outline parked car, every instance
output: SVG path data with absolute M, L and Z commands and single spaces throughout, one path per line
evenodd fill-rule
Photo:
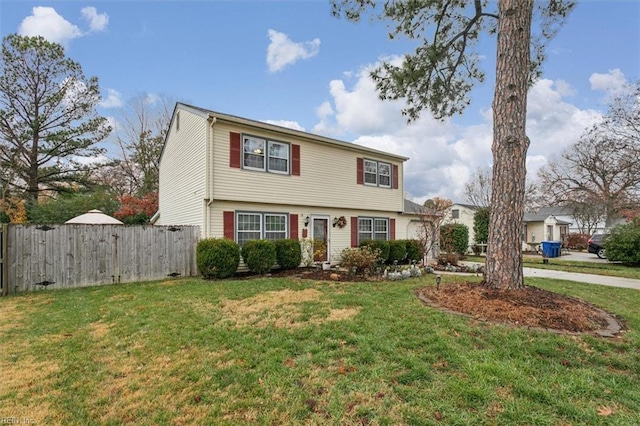
M 604 234 L 594 234 L 588 241 L 588 252 L 596 254 L 600 259 L 606 259 L 606 252 L 604 246 Z

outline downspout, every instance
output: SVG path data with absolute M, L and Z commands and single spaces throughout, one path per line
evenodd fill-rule
M 217 121 L 216 117 L 209 113 L 208 121 L 209 125 L 207 129 L 206 152 L 206 162 L 205 160 L 206 167 L 205 190 L 205 225 L 204 234 L 205 238 L 211 238 L 211 206 L 213 203 L 212 166 L 213 160 L 213 151 L 212 147 L 213 141 L 213 127 Z

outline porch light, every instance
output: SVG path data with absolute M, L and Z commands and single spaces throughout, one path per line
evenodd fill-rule
M 310 219 L 308 215 L 305 217 L 304 226 L 307 227 L 308 227 Z

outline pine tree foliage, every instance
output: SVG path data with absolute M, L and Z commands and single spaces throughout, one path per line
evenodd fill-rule
M 96 114 L 96 107 L 101 100 L 97 77 L 86 78 L 80 64 L 65 56 L 64 48 L 58 44 L 49 42 L 42 37 L 25 37 L 13 34 L 3 39 L 0 67 L 0 164 L 3 188 L 25 197 L 29 202 L 37 202 L 42 191 L 50 194 L 89 185 L 91 169 L 96 167 L 95 158 L 105 151 L 96 145 L 105 139 L 111 129 L 106 119 Z

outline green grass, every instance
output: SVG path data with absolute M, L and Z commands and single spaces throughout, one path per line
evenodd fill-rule
M 640 424 L 640 334 L 639 291 L 540 279 L 527 280 L 528 284 L 584 298 L 623 318 L 630 331 L 615 339 L 563 335 L 492 325 L 428 308 L 418 301 L 412 291 L 433 282 L 433 276 L 392 283 L 325 283 L 282 278 L 210 282 L 194 279 L 31 293 L 0 299 L 0 373 L 0 417 L 30 418 L 37 424 L 331 424 L 371 424 L 527 425 L 590 424 L 625 425 Z M 460 277 L 442 276 L 445 283 Z
M 613 263 L 605 263 L 587 262 L 563 260 L 559 258 L 554 258 L 548 259 L 548 263 L 544 264 L 541 256 L 527 255 L 523 256 L 523 267 L 554 270 L 609 276 L 636 279 L 640 279 L 640 267 L 636 267 Z M 464 261 L 481 262 L 485 261 L 485 257 L 467 256 Z

